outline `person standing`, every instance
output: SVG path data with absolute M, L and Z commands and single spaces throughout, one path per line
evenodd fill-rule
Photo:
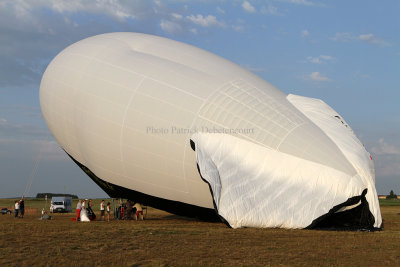
M 103 199 L 100 204 L 100 220 L 104 220 L 103 221 L 105 220 L 105 202 Z
M 80 215 L 82 207 L 82 201 L 80 200 L 79 199 L 76 207 L 77 216 L 76 217 L 76 221 L 79 221 L 80 219 Z
M 132 218 L 132 204 L 131 200 L 127 200 L 126 203 L 126 213 L 125 217 L 127 220 L 131 220 Z
M 141 220 L 144 220 L 143 211 L 142 207 L 140 203 L 135 203 L 133 207 L 136 208 L 135 219 L 136 220 L 137 220 L 139 215 L 141 215 Z
M 54 208 L 54 204 L 52 200 L 50 206 L 50 213 L 53 213 Z
M 24 216 L 24 199 L 23 196 L 19 202 L 19 206 L 20 218 L 23 218 Z
M 16 199 L 14 207 L 15 209 L 15 216 L 13 217 L 18 218 L 19 210 L 19 201 L 17 200 Z
M 107 204 L 106 210 L 107 212 L 107 221 L 110 221 L 110 214 L 111 206 L 109 201 Z
M 90 220 L 88 216 L 87 207 L 86 209 L 87 204 L 86 200 L 83 200 L 82 202 L 82 206 L 80 207 L 82 207 L 80 215 L 80 221 L 83 222 L 89 222 Z
M 86 208 L 87 214 L 90 220 L 92 221 L 96 220 L 96 216 L 92 208 L 92 201 L 90 198 L 87 203 L 87 207 Z

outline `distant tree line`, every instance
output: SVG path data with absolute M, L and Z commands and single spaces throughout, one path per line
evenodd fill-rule
M 392 189 L 390 192 L 390 194 L 385 198 L 388 199 L 397 199 L 397 195 L 395 194 L 394 193 Z
M 47 194 L 47 198 L 50 199 L 54 196 L 59 196 L 72 197 L 72 199 L 78 199 L 78 197 L 79 196 L 70 194 L 56 193 L 37 193 L 36 198 L 45 198 L 45 197 Z

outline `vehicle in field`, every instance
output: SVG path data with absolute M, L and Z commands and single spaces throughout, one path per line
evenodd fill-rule
M 8 209 L 9 208 L 2 208 L 0 211 L 0 212 L 2 215 L 9 214 L 13 213 L 13 211 Z
M 72 197 L 58 196 L 54 196 L 56 197 L 52 197 L 50 207 L 50 211 L 51 209 L 53 213 L 57 213 L 70 212 L 72 211 Z

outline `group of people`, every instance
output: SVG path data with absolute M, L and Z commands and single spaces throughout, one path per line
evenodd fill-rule
M 127 220 L 132 219 L 133 215 L 135 220 L 139 219 L 144 220 L 143 209 L 140 203 L 127 200 L 124 204 L 121 200 L 119 207 L 115 211 L 115 217 L 119 219 L 123 219 Z M 78 200 L 76 208 L 76 221 L 92 221 L 96 220 L 96 216 L 92 208 L 92 200 L 88 199 L 83 200 Z M 106 205 L 103 199 L 100 204 L 100 220 L 104 221 L 105 220 L 110 221 L 111 205 L 109 201 Z M 24 200 L 23 196 L 20 200 L 16 200 L 14 205 L 15 213 L 15 218 L 23 218 L 25 213 Z M 47 213 L 44 207 L 41 212 L 42 217 L 47 216 L 51 218 Z M 51 203 L 50 208 L 50 213 L 54 212 L 53 211 L 53 203 Z
M 15 216 L 13 217 L 18 218 L 23 218 L 24 216 L 25 211 L 24 204 L 24 198 L 22 197 L 19 201 L 17 200 L 16 199 L 14 207 L 15 211 Z
M 144 220 L 143 209 L 140 203 L 136 202 L 132 202 L 131 200 L 128 200 L 124 203 L 120 202 L 119 206 L 116 210 L 116 218 L 121 219 L 133 219 L 132 216 L 134 213 L 134 219 L 137 220 L 139 219 Z M 92 221 L 96 220 L 96 216 L 92 208 L 92 200 L 88 199 L 83 200 L 78 200 L 76 208 L 76 221 Z M 106 205 L 103 199 L 100 204 L 100 220 L 105 220 L 110 221 L 111 205 L 109 201 Z M 15 218 L 23 218 L 25 212 L 24 201 L 23 197 L 19 200 L 15 200 Z M 41 213 L 42 213 L 42 217 L 48 215 L 44 208 Z M 50 206 L 50 212 L 52 212 L 52 208 Z M 134 209 L 136 211 L 133 213 Z
M 120 202 L 120 204 L 117 210 L 116 218 L 120 219 L 129 220 L 133 219 L 131 214 L 134 214 L 135 221 L 139 219 L 137 218 L 141 218 L 141 220 L 144 220 L 143 209 L 140 203 L 136 202 L 132 202 L 131 200 L 128 200 L 124 203 Z M 136 211 L 133 213 L 134 209 Z
M 79 200 L 76 207 L 76 211 L 77 213 L 76 217 L 76 221 L 92 221 L 96 220 L 96 216 L 92 208 L 92 200 L 84 199 L 86 200 Z M 100 220 L 105 220 L 105 212 L 107 212 L 107 221 L 111 220 L 110 219 L 111 204 L 108 202 L 106 207 L 104 199 L 102 200 L 100 204 Z

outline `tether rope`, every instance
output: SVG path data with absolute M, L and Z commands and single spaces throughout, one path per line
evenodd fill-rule
M 40 151 L 37 157 L 36 156 L 35 164 L 32 170 L 23 194 L 22 193 L 22 197 L 26 196 L 29 192 L 31 188 L 33 181 L 36 175 L 40 160 L 41 160 L 42 154 L 44 150 L 44 148 L 50 135 L 50 132 L 48 132 L 48 133 L 45 140 L 43 142 L 41 146 Z

